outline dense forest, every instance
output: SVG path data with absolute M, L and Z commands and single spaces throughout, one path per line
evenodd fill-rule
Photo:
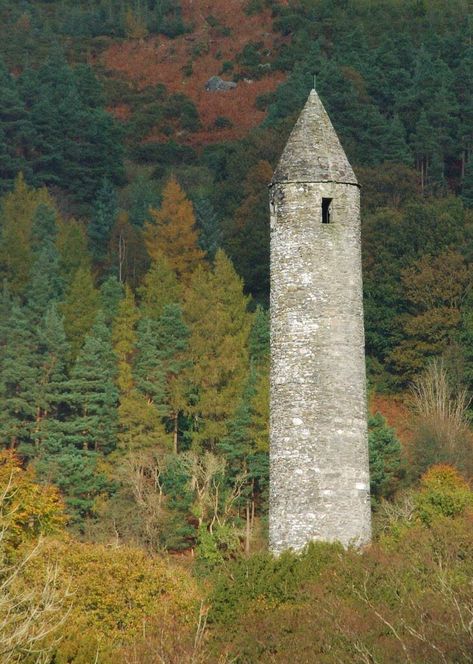
M 0 0 L 0 521 L 0 661 L 31 664 L 263 662 L 324 662 L 470 662 L 473 645 L 473 491 L 473 433 L 470 425 L 473 384 L 473 20 L 467 0 L 180 0 L 20 0 Z M 361 184 L 365 325 L 370 402 L 369 437 L 374 543 L 364 554 L 321 543 L 276 559 L 267 553 L 269 374 L 269 216 L 267 186 L 286 139 L 313 85 L 313 79 Z M 204 85 L 214 75 L 237 86 L 213 92 Z

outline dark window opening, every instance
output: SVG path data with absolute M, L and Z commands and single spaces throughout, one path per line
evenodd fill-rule
M 322 198 L 322 223 L 330 223 L 331 219 L 331 204 L 333 199 L 329 198 Z

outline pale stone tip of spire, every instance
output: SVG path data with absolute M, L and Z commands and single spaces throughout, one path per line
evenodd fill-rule
M 316 90 L 312 87 L 306 103 L 295 125 L 273 176 L 272 182 L 334 182 L 358 185 L 357 180 L 340 142 Z

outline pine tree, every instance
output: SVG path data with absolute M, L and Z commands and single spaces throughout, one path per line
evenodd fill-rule
M 38 371 L 36 363 L 36 341 L 28 320 L 18 304 L 14 303 L 11 308 L 8 323 L 8 334 L 7 343 L 0 348 L 0 398 L 2 405 L 0 412 L 0 441 L 3 446 L 13 448 L 29 447 L 36 416 L 36 404 L 38 400 Z
M 103 282 L 100 287 L 100 308 L 104 316 L 107 326 L 111 326 L 113 321 L 117 315 L 124 295 L 124 290 L 123 286 L 116 277 L 112 275 Z
M 27 293 L 27 303 L 33 325 L 38 325 L 50 303 L 59 301 L 63 296 L 64 284 L 60 274 L 59 255 L 55 243 L 57 231 L 54 210 L 42 204 L 37 209 L 33 223 L 31 240 L 33 264 L 31 270 Z
M 161 253 L 152 263 L 150 268 L 144 278 L 142 286 L 138 290 L 141 300 L 141 309 L 143 318 L 148 318 L 156 321 L 161 315 L 165 305 L 179 301 L 181 292 L 175 273 L 171 268 L 167 260 Z
M 385 161 L 391 161 L 397 163 L 403 163 L 407 165 L 412 165 L 413 161 L 413 157 L 411 151 L 408 146 L 406 140 L 406 133 L 404 125 L 397 114 L 390 121 L 385 143 L 385 152 L 383 156 Z
M 465 174 L 462 182 L 462 186 L 461 197 L 466 207 L 472 209 L 473 207 L 473 157 L 467 164 L 465 168 Z
M 404 474 L 404 469 L 401 457 L 401 446 L 393 429 L 389 427 L 381 414 L 377 413 L 369 418 L 369 436 L 370 480 L 371 496 L 375 503 L 382 498 L 387 499 L 392 497 L 397 489 Z
M 270 342 L 269 311 L 258 305 L 255 311 L 252 325 L 249 337 L 249 349 L 250 357 L 254 365 L 258 367 L 267 366 L 269 362 Z
M 222 234 L 219 220 L 210 202 L 205 198 L 200 197 L 194 202 L 195 214 L 197 222 L 197 226 L 199 233 L 199 245 L 202 250 L 210 260 L 214 259 L 216 251 L 221 247 L 222 241 Z
M 184 322 L 181 308 L 178 304 L 174 303 L 165 306 L 155 328 L 156 337 L 157 355 L 161 362 L 165 382 L 164 393 L 165 417 L 172 431 L 174 452 L 178 453 L 179 419 L 181 412 L 187 408 L 187 392 L 188 388 L 184 371 L 189 366 L 185 355 L 188 345 L 189 330 Z
M 98 310 L 99 302 L 99 294 L 94 285 L 92 276 L 90 270 L 86 267 L 80 267 L 76 272 L 74 278 L 66 292 L 65 300 L 59 309 L 64 316 L 64 326 L 67 338 L 70 344 L 72 357 L 75 358 L 81 347 L 85 337 L 92 327 Z
M 29 177 L 31 173 L 27 159 L 34 134 L 34 130 L 24 104 L 19 94 L 16 78 L 9 73 L 4 63 L 0 60 L 0 97 L 2 101 L 0 108 L 0 145 L 4 148 L 0 153 L 0 193 L 9 190 L 19 172 L 23 172 Z
M 166 388 L 164 372 L 161 360 L 158 355 L 156 337 L 157 321 L 145 318 L 142 318 L 138 326 L 137 347 L 137 353 L 134 368 L 134 375 L 138 389 L 144 394 L 148 402 L 154 405 L 161 418 L 166 414 L 165 403 L 165 390 Z
M 44 439 L 48 437 L 49 422 L 58 419 L 60 406 L 67 378 L 66 360 L 69 355 L 69 348 L 64 330 L 63 320 L 57 310 L 56 304 L 52 303 L 48 308 L 37 331 L 38 345 L 37 365 L 38 369 L 38 398 L 36 406 L 36 420 L 33 438 L 35 447 L 33 454 L 37 456 L 39 447 Z
M 426 182 L 428 166 L 433 154 L 438 148 L 433 128 L 428 119 L 426 112 L 422 111 L 415 128 L 415 132 L 412 140 L 414 152 L 415 152 L 417 166 L 421 174 L 421 186 L 423 192 Z
M 437 149 L 432 155 L 427 173 L 427 176 L 425 184 L 425 189 L 429 194 L 439 196 L 445 195 L 446 190 L 445 169 L 444 160 L 440 152 Z
M 116 443 L 118 392 L 116 385 L 116 358 L 112 347 L 111 334 L 105 323 L 103 314 L 99 312 L 92 330 L 86 337 L 83 347 L 80 351 L 70 377 L 64 388 L 64 401 L 70 413 L 59 428 L 65 444 L 73 445 L 80 449 L 99 451 L 105 454 L 114 450 Z
M 129 188 L 128 199 L 129 220 L 132 225 L 140 229 L 144 226 L 145 222 L 151 222 L 150 208 L 158 209 L 161 203 L 161 197 L 157 189 L 155 182 L 143 176 L 138 176 L 133 181 Z
M 218 250 L 215 259 L 215 265 L 213 271 L 207 271 L 200 267 L 195 274 L 185 302 L 185 319 L 191 331 L 188 351 L 191 364 L 189 377 L 197 392 L 196 402 L 189 409 L 196 419 L 197 429 L 193 435 L 195 444 L 214 448 L 216 443 L 225 436 L 228 422 L 238 406 L 247 377 L 248 367 L 248 339 L 251 323 L 251 316 L 247 310 L 248 299 L 243 292 L 243 282 L 222 250 Z
M 88 233 L 91 252 L 95 260 L 102 263 L 107 259 L 112 229 L 116 221 L 118 213 L 118 203 L 116 191 L 112 184 L 105 178 L 96 198 L 91 220 L 88 227 Z
M 146 247 L 152 260 L 157 260 L 163 253 L 168 261 L 170 266 L 176 273 L 178 278 L 188 282 L 192 273 L 202 259 L 204 254 L 198 246 L 198 240 L 192 204 L 188 199 L 176 179 L 172 176 L 165 186 L 163 192 L 163 200 L 160 210 L 150 210 L 152 222 L 145 224 L 144 235 Z

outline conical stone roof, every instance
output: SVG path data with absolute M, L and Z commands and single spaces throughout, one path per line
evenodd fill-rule
M 293 182 L 330 182 L 345 183 L 357 185 L 357 180 L 327 113 L 316 91 L 312 90 L 306 103 L 292 131 L 273 176 L 272 183 Z

